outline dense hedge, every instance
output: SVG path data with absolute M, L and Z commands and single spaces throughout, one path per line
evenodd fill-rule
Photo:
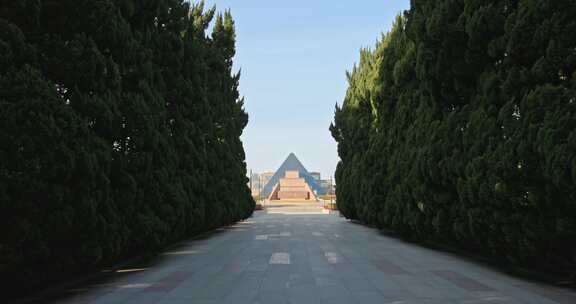
M 374 49 L 362 49 L 359 64 L 348 74 L 349 86 L 343 105 L 336 108 L 335 121 L 331 128 L 341 159 L 336 172 L 338 207 L 346 217 L 395 230 L 412 238 L 445 242 L 504 259 L 515 264 L 557 270 L 575 269 L 576 261 L 576 41 L 576 2 L 569 0 L 474 1 L 470 0 L 414 0 L 410 10 L 398 17 L 392 30 L 379 41 Z
M 237 91 L 239 76 L 232 73 L 232 61 L 235 51 L 234 23 L 229 12 L 217 15 L 210 36 L 206 32 L 215 14 L 215 9 L 205 11 L 202 4 L 192 6 L 183 0 L 69 0 L 55 1 L 28 0 L 24 1 L 5 1 L 0 4 L 0 224 L 0 277 L 5 291 L 36 287 L 41 284 L 114 262 L 129 255 L 153 252 L 170 243 L 199 232 L 235 222 L 251 215 L 255 204 L 248 189 L 243 147 L 239 138 L 248 120 Z

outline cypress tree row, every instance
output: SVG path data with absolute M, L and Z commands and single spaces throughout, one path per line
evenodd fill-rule
M 193 6 L 182 0 L 91 0 L 71 1 L 28 0 L 3 2 L 0 6 L 0 214 L 0 280 L 8 283 L 14 292 L 36 288 L 44 284 L 114 262 L 126 256 L 157 251 L 166 245 L 191 235 L 250 217 L 255 205 L 247 186 L 245 156 L 240 136 L 248 121 L 238 90 L 239 75 L 232 73 L 232 59 L 235 53 L 234 23 L 229 12 L 217 15 L 211 36 L 206 31 L 216 14 L 214 8 L 205 11 L 202 3 Z
M 379 41 L 374 49 L 362 49 L 359 63 L 348 75 L 349 87 L 342 107 L 336 107 L 335 120 L 330 129 L 337 142 L 341 160 L 336 171 L 338 207 L 346 217 L 395 230 L 411 238 L 445 242 L 501 258 L 511 263 L 555 271 L 574 270 L 576 265 L 576 53 L 576 2 L 568 0 L 532 1 L 413 0 L 410 10 L 398 17 L 392 30 Z

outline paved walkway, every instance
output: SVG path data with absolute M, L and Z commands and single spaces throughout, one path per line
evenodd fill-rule
M 268 201 L 263 203 L 266 209 L 266 214 L 274 214 L 297 215 L 327 214 L 323 207 L 327 202 L 312 202 L 290 201 L 279 201 L 273 202 Z
M 259 212 L 250 220 L 219 231 L 205 238 L 186 242 L 181 247 L 165 252 L 154 265 L 122 270 L 108 282 L 88 287 L 79 294 L 55 303 L 86 303 L 109 304 L 115 303 L 202 304 L 229 303 L 233 304 L 316 303 L 402 304 L 415 303 L 515 303 L 519 304 L 534 303 L 552 304 L 563 303 L 576 303 L 576 293 L 511 277 L 453 255 L 424 248 L 382 235 L 375 230 L 349 222 L 335 215 L 311 214 L 309 207 L 302 216 L 293 211 L 282 214 L 277 204 L 274 215 Z

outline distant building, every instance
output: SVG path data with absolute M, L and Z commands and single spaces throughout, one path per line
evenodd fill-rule
M 268 198 L 272 200 L 308 200 L 312 199 L 316 200 L 317 198 L 315 194 L 308 184 L 306 183 L 305 179 L 300 177 L 299 171 L 285 171 L 285 176 L 279 179 L 279 181 L 274 187 Z
M 270 171 L 265 171 L 260 174 L 262 181 L 261 179 L 262 185 L 262 187 L 267 184 L 274 174 L 274 172 Z
M 249 184 L 251 184 L 251 191 L 252 195 L 256 197 L 257 196 L 259 195 L 261 191 L 268 182 L 274 173 L 275 172 L 268 171 L 264 171 L 266 172 L 258 173 L 254 173 L 251 175 Z
M 310 174 L 315 180 L 319 182 L 321 179 L 321 173 L 319 172 L 310 172 Z
M 260 174 L 256 173 L 252 173 L 250 177 L 248 185 L 249 185 L 252 195 L 253 196 L 258 196 L 259 192 L 260 192 L 261 186 L 259 183 Z
M 260 193 L 261 197 L 266 197 L 273 200 L 278 199 L 301 199 L 305 200 L 312 199 L 317 199 L 317 195 L 324 195 L 325 191 L 320 185 L 319 181 L 310 173 L 306 169 L 294 154 L 290 153 L 286 160 L 282 164 L 276 172 L 270 177 Z
M 322 180 L 320 182 L 320 186 L 326 191 L 324 192 L 329 192 L 330 186 L 330 180 Z

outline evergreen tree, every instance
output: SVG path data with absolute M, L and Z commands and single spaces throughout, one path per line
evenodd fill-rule
M 191 5 L 183 0 L 141 0 L 67 1 L 18 1 L 0 4 L 0 158 L 0 218 L 9 228 L 0 231 L 0 280 L 9 282 L 14 294 L 109 264 L 131 255 L 156 252 L 168 244 L 199 232 L 229 224 L 250 216 L 255 204 L 247 188 L 245 158 L 240 136 L 248 121 L 238 90 L 239 75 L 232 73 L 235 40 L 234 25 L 230 12 L 217 16 L 211 36 L 206 33 L 216 9 L 205 10 L 203 3 Z
M 563 271 L 572 267 L 576 249 L 576 219 L 574 177 L 576 120 L 574 97 L 576 58 L 573 51 L 576 45 L 574 13 L 576 4 L 571 1 L 438 1 L 414 0 L 410 10 L 397 19 L 391 32 L 384 36 L 373 50 L 361 50 L 359 65 L 349 74 L 349 88 L 342 106 L 336 108 L 334 123 L 331 127 L 341 159 L 336 172 L 338 205 L 344 215 L 378 226 L 394 229 L 411 238 L 443 241 L 520 264 L 552 271 Z

